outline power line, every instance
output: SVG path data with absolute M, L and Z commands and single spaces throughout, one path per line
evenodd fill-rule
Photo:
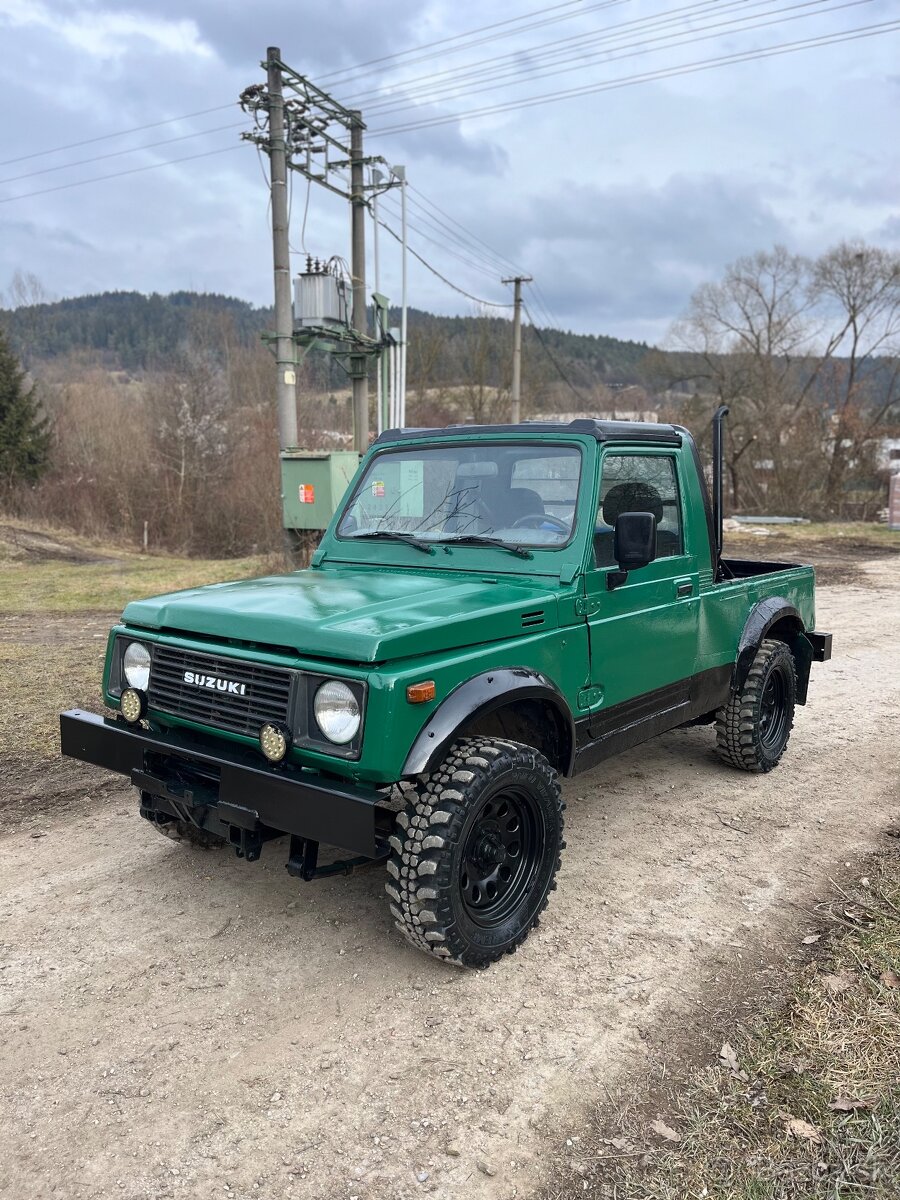
M 483 107 L 372 130 L 373 134 L 388 136 L 490 115 L 519 110 L 541 104 L 546 104 L 648 82 L 653 82 L 751 61 L 883 35 L 900 29 L 900 20 L 862 27 L 836 34 L 819 36 L 714 58 L 668 68 L 664 68 L 567 90 L 541 94 L 512 102 Z
M 0 161 L 0 167 L 31 159 L 48 155 L 136 132 L 141 131 L 235 107 L 235 102 L 230 103 L 162 120 L 139 126 L 78 141 L 53 148 L 31 153 L 6 160 Z
M 453 290 L 481 306 L 511 309 L 513 304 L 496 302 L 485 300 L 473 295 L 450 281 L 435 268 L 420 254 L 407 244 L 407 250 L 411 254 L 434 275 Z M 379 223 L 398 243 L 402 244 L 402 237 L 391 227 L 379 219 Z
M 518 273 L 522 273 L 521 267 L 495 250 L 484 240 L 465 226 L 457 219 L 443 209 L 412 184 L 408 184 L 408 188 L 431 208 L 445 218 L 470 238 L 473 242 L 478 244 L 490 253 L 494 260 L 499 264 L 501 269 L 505 271 L 511 268 Z
M 492 281 L 496 281 L 496 272 L 484 263 L 465 256 L 453 247 L 435 237 L 415 224 L 414 222 L 407 220 L 407 227 L 446 254 L 448 254 L 470 269 L 477 271 Z M 391 209 L 385 206 L 386 211 L 396 219 L 400 216 L 396 208 Z
M 0 185 L 6 184 L 41 175 L 60 171 L 75 167 L 156 148 L 161 146 L 168 145 L 206 135 L 232 129 L 245 127 L 244 121 L 207 129 L 123 150 L 66 163 L 53 167 L 49 167 L 0 180 Z
M 464 265 L 483 274 L 493 281 L 496 277 L 496 273 L 482 262 L 469 258 L 445 242 L 439 240 L 425 230 L 416 225 L 413 221 L 407 220 L 407 227 L 446 254 L 448 254 Z M 385 209 L 393 217 L 397 219 L 399 215 L 396 209 L 384 205 Z
M 464 262 L 487 275 L 493 280 L 502 270 L 495 266 L 491 260 L 485 258 L 483 252 L 466 242 L 446 226 L 439 223 L 423 206 L 417 203 L 413 206 L 416 219 L 427 222 L 432 234 L 417 230 L 435 243 Z M 398 214 L 396 208 L 388 209 L 395 218 Z M 417 228 L 414 224 L 409 223 L 411 228 Z
M 167 160 L 84 180 L 76 181 L 41 190 L 10 197 L 0 198 L 0 204 L 2 204 L 94 183 L 113 179 L 162 167 L 178 164 L 233 151 L 241 148 L 241 144 L 233 145 L 172 160 Z
M 498 84 L 506 82 L 512 86 L 583 70 L 598 59 L 608 63 L 693 45 L 721 37 L 725 34 L 742 34 L 870 3 L 874 0 L 846 0 L 823 7 L 829 0 L 804 0 L 786 8 L 771 8 L 754 19 L 753 15 L 734 15 L 726 20 L 714 21 L 691 30 L 677 29 L 649 38 L 644 35 L 631 42 L 621 40 L 626 34 L 610 33 L 598 39 L 602 44 L 596 49 L 585 52 L 584 43 L 566 49 L 573 52 L 564 57 L 559 51 L 524 67 L 517 62 L 490 72 L 471 71 L 446 81 L 437 87 L 420 88 L 410 92 L 404 88 L 401 95 L 383 99 L 366 107 L 367 115 L 383 116 L 409 108 L 413 104 L 436 104 L 495 90 Z M 750 7 L 760 7 L 774 0 L 757 0 Z M 480 80 L 480 87 L 466 80 Z
M 584 396 L 567 375 L 545 342 L 541 333 L 533 318 L 527 305 L 523 300 L 523 307 L 540 345 L 562 379 L 577 397 L 586 405 L 590 406 L 589 400 Z
M 668 68 L 662 68 L 576 88 L 531 96 L 512 102 L 488 106 L 377 129 L 371 132 L 386 136 L 430 128 L 463 120 L 519 110 L 543 104 L 691 74 L 727 66 L 884 35 L 900 30 L 900 21 L 890 21 L 831 34 L 741 52 Z M 152 164 L 0 199 L 0 204 L 112 179 L 227 152 L 240 147 L 230 146 L 216 150 Z M 0 166 L 158 126 L 232 107 L 228 104 L 82 141 L 0 162 Z M 479 300 L 445 280 L 452 287 L 479 303 L 495 304 Z
M 374 72 L 365 68 L 376 68 L 381 64 L 403 58 L 440 46 L 446 47 L 449 43 L 467 39 L 478 34 L 496 30 L 504 26 L 521 24 L 533 17 L 563 9 L 570 9 L 576 6 L 581 6 L 582 0 L 567 0 L 551 7 L 533 10 L 519 16 L 472 29 L 464 32 L 387 55 L 336 71 L 324 76 L 324 81 L 340 81 L 339 77 L 349 75 L 370 74 Z M 556 21 L 565 20 L 596 8 L 611 6 L 611 3 L 623 3 L 627 0 L 608 0 L 603 4 L 596 4 L 570 14 L 540 21 L 536 24 L 549 24 Z M 510 36 L 523 30 L 512 30 L 502 34 L 494 33 L 484 41 Z M 416 61 L 436 57 L 433 53 L 411 60 Z M 453 53 L 468 47 L 457 47 L 456 50 L 442 52 Z
M 534 299 L 539 309 L 540 313 L 546 321 L 549 328 L 562 329 L 562 324 L 551 310 L 544 297 L 544 293 L 538 284 L 536 280 L 532 279 L 529 284 Z
M 643 32 L 704 15 L 711 8 L 721 13 L 736 8 L 755 8 L 774 0 L 727 0 L 693 0 L 691 3 L 664 12 L 633 19 L 592 32 L 583 32 L 500 55 L 495 55 L 410 79 L 401 79 L 383 84 L 373 91 L 359 93 L 349 98 L 345 103 L 362 105 L 370 112 L 370 103 L 390 89 L 403 89 L 404 94 L 417 83 L 441 88 L 464 79 L 482 77 L 486 74 L 481 68 L 502 68 L 510 64 L 520 66 L 523 57 L 539 53 L 541 61 L 538 66 L 543 67 L 549 60 L 571 52 L 573 47 L 582 53 L 589 46 L 624 36 L 628 33 Z

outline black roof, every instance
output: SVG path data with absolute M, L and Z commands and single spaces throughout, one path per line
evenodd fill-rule
M 679 427 L 669 424 L 579 418 L 567 423 L 557 422 L 527 421 L 515 424 L 478 425 L 466 423 L 434 428 L 410 428 L 385 430 L 375 441 L 375 445 L 388 442 L 444 437 L 458 437 L 467 433 L 492 433 L 513 435 L 517 433 L 578 434 L 593 436 L 600 442 L 611 441 L 632 440 L 671 445 L 681 445 L 684 431 Z

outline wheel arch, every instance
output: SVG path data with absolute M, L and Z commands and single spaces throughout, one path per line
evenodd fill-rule
M 797 704 L 806 704 L 810 671 L 813 658 L 813 647 L 806 635 L 806 628 L 801 615 L 797 608 L 785 597 L 775 596 L 760 601 L 751 609 L 741 635 L 732 681 L 732 693 L 737 692 L 744 686 L 755 656 L 766 637 L 782 641 L 790 648 L 794 660 L 797 678 Z
M 520 667 L 486 671 L 457 686 L 432 713 L 418 734 L 405 760 L 401 776 L 408 778 L 428 773 L 442 761 L 450 747 L 457 738 L 478 733 L 496 732 L 512 740 L 523 740 L 514 736 L 515 729 L 532 731 L 541 743 L 537 747 L 562 775 L 571 774 L 574 761 L 575 743 L 574 719 L 567 702 L 557 686 L 546 676 L 529 668 Z

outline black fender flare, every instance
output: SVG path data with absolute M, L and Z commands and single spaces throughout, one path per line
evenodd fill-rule
M 773 627 L 784 621 L 787 633 L 783 638 L 790 648 L 794 657 L 797 674 L 797 702 L 802 704 L 806 702 L 810 669 L 813 658 L 813 647 L 807 637 L 804 622 L 797 608 L 784 597 L 774 596 L 760 601 L 751 609 L 741 635 L 732 680 L 732 692 L 738 692 L 745 683 L 754 658 L 760 646 Z
M 557 686 L 546 676 L 530 668 L 518 667 L 486 671 L 456 686 L 430 716 L 413 743 L 403 766 L 402 776 L 406 778 L 428 773 L 442 761 L 462 727 L 470 721 L 520 700 L 538 699 L 549 703 L 560 717 L 565 739 L 561 756 L 565 776 L 571 774 L 575 750 L 575 727 L 573 715 L 565 698 Z

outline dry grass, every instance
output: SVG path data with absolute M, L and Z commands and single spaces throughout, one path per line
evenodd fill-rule
M 19 520 L 5 524 L 0 517 L 0 613 L 9 614 L 105 612 L 118 613 L 131 600 L 189 587 L 264 574 L 285 569 L 281 557 L 273 554 L 231 559 L 178 558 L 173 556 L 145 555 Z
M 0 641 L 0 673 L 4 681 L 0 703 L 0 757 L 17 761 L 55 758 L 59 751 L 59 712 L 74 707 L 103 711 L 101 683 L 106 643 L 105 637 L 94 638 L 91 634 L 74 631 L 63 645 L 18 644 L 5 638 Z
M 862 545 L 873 548 L 883 548 L 888 551 L 900 548 L 900 534 L 890 531 L 886 525 L 869 522 L 812 522 L 808 524 L 759 526 L 766 529 L 772 537 L 789 544 L 793 543 L 800 547 L 807 543 L 829 542 L 838 547 L 842 545 Z M 729 540 L 748 540 L 743 531 L 736 531 L 726 535 Z M 749 536 L 764 546 L 770 538 L 756 535 Z
M 285 569 L 280 558 L 258 556 L 250 558 L 218 560 L 144 556 L 28 522 L 0 520 L 0 765 L 50 759 L 58 754 L 58 712 L 76 706 L 102 711 L 101 680 L 108 629 L 130 600 L 191 586 L 258 575 Z
M 670 1095 L 664 1125 L 677 1140 L 670 1140 L 658 1123 L 629 1117 L 615 1125 L 605 1113 L 605 1124 L 574 1150 L 547 1196 L 562 1200 L 589 1195 L 621 1200 L 833 1200 L 855 1197 L 897 1198 L 900 1186 L 900 857 L 888 854 L 871 864 L 870 872 L 850 892 L 839 888 L 827 913 L 837 931 L 825 955 L 804 968 L 794 982 L 785 1014 L 765 1018 L 713 1067 L 694 1072 Z

